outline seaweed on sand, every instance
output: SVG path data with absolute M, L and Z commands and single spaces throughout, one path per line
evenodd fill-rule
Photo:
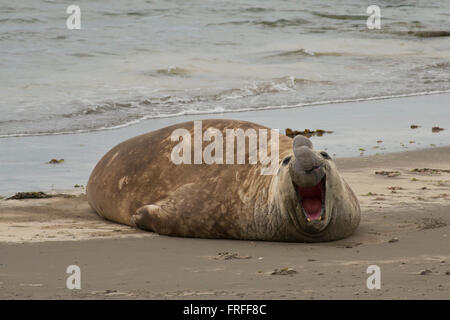
M 42 192 L 18 192 L 13 196 L 6 199 L 7 200 L 14 200 L 31 199 L 35 199 L 50 198 L 53 196 Z
M 60 164 L 64 162 L 64 159 L 58 159 L 60 160 L 56 159 L 52 159 L 46 163 L 51 164 Z
M 302 135 L 308 138 L 312 137 L 313 136 L 322 136 L 325 134 L 329 134 L 334 132 L 321 129 L 312 130 L 308 129 L 302 130 L 304 131 L 293 130 L 289 128 L 286 128 L 285 132 L 286 136 L 293 138 L 298 135 Z

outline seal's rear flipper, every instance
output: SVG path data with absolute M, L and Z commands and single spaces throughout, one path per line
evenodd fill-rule
M 154 205 L 146 205 L 139 208 L 134 215 L 131 216 L 131 224 L 141 229 L 155 232 L 161 234 L 166 234 L 170 233 L 170 225 L 167 212 L 164 211 L 160 206 Z

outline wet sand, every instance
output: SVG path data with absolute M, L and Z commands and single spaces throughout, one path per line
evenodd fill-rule
M 0 201 L 0 299 L 54 299 L 65 298 L 98 299 L 121 298 L 144 299 L 364 299 L 450 299 L 450 173 L 433 170 L 410 171 L 417 168 L 450 169 L 450 147 L 431 149 L 335 160 L 344 177 L 352 187 L 361 202 L 362 214 L 361 225 L 353 236 L 343 240 L 319 244 L 285 243 L 194 239 L 160 236 L 102 220 L 93 213 L 86 202 L 83 190 L 71 191 L 50 199 Z M 66 290 L 66 267 L 73 264 L 80 266 L 82 290 Z M 370 290 L 366 288 L 367 267 L 374 264 L 381 268 L 381 290 Z M 291 275 L 271 275 L 274 269 L 291 268 L 297 272 Z M 391 176 L 375 174 L 376 171 L 395 171 Z
M 188 116 L 147 120 L 135 125 L 118 129 L 66 135 L 40 136 L 0 138 L 0 177 L 9 183 L 0 184 L 0 196 L 8 197 L 19 191 L 43 191 L 69 189 L 76 184 L 85 185 L 94 166 L 106 152 L 119 143 L 135 136 L 181 122 L 214 118 L 250 121 L 276 129 L 283 133 L 286 128 L 297 130 L 309 130 L 323 129 L 334 133 L 310 138 L 316 149 L 324 149 L 335 158 L 353 157 L 411 150 L 447 146 L 450 140 L 450 109 L 448 105 L 450 93 L 421 96 L 375 100 L 304 107 L 261 111 Z M 64 160 L 62 164 L 51 165 L 46 162 L 54 158 Z M 445 127 L 444 131 L 433 133 L 432 126 Z M 410 128 L 411 124 L 420 125 L 415 129 Z

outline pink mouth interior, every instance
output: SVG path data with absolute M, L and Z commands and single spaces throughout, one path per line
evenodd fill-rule
M 322 181 L 315 186 L 309 187 L 298 187 L 298 194 L 300 197 L 302 205 L 307 217 L 311 220 L 317 220 L 320 218 L 322 207 L 322 202 L 323 186 Z

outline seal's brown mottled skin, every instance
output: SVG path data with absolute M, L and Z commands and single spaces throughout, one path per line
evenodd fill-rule
M 279 169 L 276 175 L 260 175 L 261 163 L 253 164 L 185 164 L 175 165 L 170 158 L 172 150 L 179 142 L 171 140 L 171 133 L 178 128 L 188 129 L 193 137 L 193 122 L 185 122 L 132 138 L 116 146 L 101 159 L 91 174 L 87 187 L 87 197 L 90 205 L 98 214 L 106 219 L 166 235 L 191 237 L 310 242 L 335 240 L 351 235 L 359 224 L 360 216 L 359 204 L 351 189 L 340 176 L 332 160 L 324 158 L 307 143 L 299 139 L 292 139 L 280 134 L 279 147 Z M 325 214 L 323 220 L 308 222 L 302 210 L 293 181 L 307 181 L 301 177 L 310 176 L 307 166 L 321 164 L 320 168 L 314 170 L 317 179 L 326 176 Z M 203 132 L 210 127 L 221 130 L 225 141 L 225 129 L 252 129 L 268 128 L 250 122 L 231 120 L 202 120 Z M 210 143 L 203 141 L 203 148 Z

